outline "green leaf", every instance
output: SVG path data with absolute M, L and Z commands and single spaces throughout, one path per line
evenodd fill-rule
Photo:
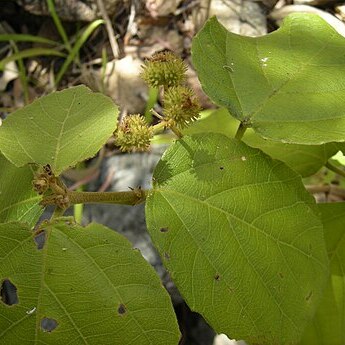
M 177 345 L 179 333 L 169 296 L 162 286 L 157 275 L 137 250 L 133 249 L 127 240 L 115 232 L 98 224 L 92 224 L 84 228 L 78 225 L 67 225 L 63 219 L 45 227 L 46 243 L 41 251 L 36 248 L 33 235 L 26 227 L 16 223 L 0 224 L 0 282 L 6 278 L 16 287 L 19 303 L 9 306 L 0 302 L 0 344 L 6 344 L 106 344 Z M 56 328 L 48 332 L 42 323 L 44 319 L 54 321 Z
M 33 173 L 32 169 L 29 167 L 18 168 L 13 165 L 0 154 L 0 223 L 3 223 L 16 220 L 19 221 L 26 222 L 31 226 L 35 225 L 43 211 L 39 204 L 41 198 L 38 194 L 34 192 L 32 187 Z
M 303 177 L 307 177 L 313 175 L 325 165 L 329 158 L 333 156 L 338 150 L 335 143 L 329 143 L 317 145 L 284 144 L 263 139 L 252 131 L 252 135 L 246 135 L 243 141 L 252 147 L 259 148 L 273 158 L 279 159 L 295 170 L 297 172 Z
M 213 16 L 194 39 L 192 48 L 193 62 L 204 90 L 215 103 L 226 107 L 235 118 L 248 124 L 263 137 L 278 141 L 299 144 L 319 144 L 335 141 L 345 141 L 345 114 L 343 103 L 345 92 L 343 85 L 345 74 L 344 52 L 345 48 L 345 39 L 316 14 L 296 13 L 287 17 L 280 29 L 265 36 L 255 38 L 242 36 L 228 32 Z
M 301 345 L 334 345 L 345 344 L 345 250 L 345 203 L 334 203 L 330 204 L 320 204 L 318 205 L 321 212 L 327 249 L 330 261 L 331 276 L 324 291 L 322 301 L 318 308 L 312 323 L 308 326 L 302 340 Z
M 50 164 L 56 176 L 67 168 L 73 166 L 77 163 L 93 156 L 102 146 L 111 135 L 116 127 L 118 109 L 111 99 L 99 93 L 93 93 L 86 87 L 82 85 L 50 94 L 35 101 L 31 104 L 13 113 L 5 120 L 0 128 L 0 149 L 5 156 L 17 166 L 22 166 L 28 163 L 35 163 L 43 165 Z
M 273 158 L 278 159 L 282 161 L 304 177 L 312 175 L 318 171 L 339 149 L 338 147 L 339 143 L 330 143 L 318 145 L 310 145 L 286 144 L 270 140 L 266 140 L 261 137 L 251 129 L 247 129 L 242 140 L 251 147 L 255 147 L 260 149 Z M 223 134 L 234 139 L 239 122 L 231 116 L 227 110 L 223 108 L 215 111 L 208 116 L 191 124 L 184 132 L 186 134 L 200 133 L 208 131 Z
M 273 160 L 258 149 L 251 148 L 240 141 L 209 132 L 180 139 L 167 150 L 154 171 L 154 188 L 147 200 L 146 213 L 148 228 L 152 239 L 179 290 L 191 308 L 203 315 L 217 333 L 226 333 L 230 338 L 240 339 L 259 344 L 291 344 L 298 341 L 307 322 L 313 315 L 328 273 L 328 263 L 321 224 L 313 198 L 305 190 L 300 177 L 281 162 Z
M 345 143 L 337 143 L 338 148 L 344 155 L 345 151 Z

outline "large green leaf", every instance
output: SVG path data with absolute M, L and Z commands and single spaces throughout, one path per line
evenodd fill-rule
M 205 91 L 214 102 L 228 108 L 233 116 L 251 126 L 262 136 L 277 141 L 301 144 L 318 144 L 334 141 L 345 141 L 345 112 L 343 107 L 345 70 L 344 52 L 345 48 L 345 39 L 341 36 L 319 16 L 312 14 L 299 13 L 288 16 L 280 29 L 265 36 L 255 38 L 242 36 L 228 32 L 215 18 L 211 18 L 194 39 L 192 48 L 193 63 L 197 70 L 199 78 Z
M 15 220 L 29 223 L 32 227 L 36 223 L 43 211 L 39 204 L 41 198 L 38 194 L 34 192 L 32 187 L 33 173 L 30 167 L 26 167 L 18 168 L 12 164 L 0 154 L 0 223 L 4 223 L 10 221 L 15 221 Z
M 298 175 L 281 162 L 273 160 L 258 149 L 251 148 L 236 139 L 231 139 L 219 134 L 205 133 L 183 138 L 170 147 L 159 162 L 154 173 L 154 188 L 147 200 L 146 213 L 149 232 L 177 286 L 191 308 L 201 313 L 217 332 L 226 334 L 233 338 L 247 340 L 256 344 L 291 344 L 298 341 L 306 322 L 311 318 L 320 299 L 323 286 L 327 277 L 327 255 L 323 238 L 322 225 L 316 210 L 313 198 L 306 192 Z
M 45 227 L 46 242 L 42 250 L 37 250 L 32 231 L 17 223 L 0 224 L 0 281 L 6 278 L 16 285 L 19 303 L 9 306 L 0 302 L 0 344 L 105 344 L 177 345 L 179 333 L 169 296 L 162 286 L 157 275 L 136 249 L 132 249 L 130 243 L 120 235 L 99 224 L 92 224 L 85 228 L 77 225 L 67 225 L 63 219 Z M 42 323 L 44 319 L 57 327 L 53 330 Z
M 330 204 L 319 204 L 319 208 L 321 212 L 324 226 L 325 239 L 330 260 L 331 277 L 324 292 L 323 299 L 311 324 L 306 330 L 301 345 L 338 345 L 345 344 L 345 203 L 334 203 Z
M 40 98 L 29 105 L 13 113 L 5 120 L 0 128 L 0 149 L 7 158 L 17 166 L 22 166 L 28 163 L 50 164 L 55 174 L 59 174 L 68 167 L 73 166 L 77 163 L 96 154 L 96 153 L 111 135 L 116 126 L 118 110 L 111 99 L 99 93 L 93 93 L 84 86 L 77 86 Z
M 251 147 L 255 147 L 260 149 L 273 158 L 281 160 L 304 177 L 310 176 L 315 173 L 339 150 L 338 143 L 331 143 L 316 145 L 286 144 L 270 140 L 266 140 L 261 137 L 251 129 L 247 129 L 242 140 Z M 210 131 L 210 132 L 221 133 L 231 138 L 234 138 L 239 122 L 228 114 L 230 113 L 224 108 L 215 111 L 209 115 L 191 124 L 184 132 L 186 134 L 200 133 Z
M 337 143 L 338 148 L 341 152 L 342 151 L 343 154 L 345 154 L 345 143 Z

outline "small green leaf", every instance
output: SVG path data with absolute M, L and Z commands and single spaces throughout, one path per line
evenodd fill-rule
M 266 140 L 261 137 L 251 129 L 247 129 L 242 140 L 250 146 L 258 148 L 273 158 L 278 159 L 282 161 L 304 177 L 312 175 L 325 165 L 329 158 L 333 156 L 339 149 L 339 143 L 330 143 L 318 145 L 310 145 L 286 144 L 270 140 Z M 215 111 L 208 116 L 191 124 L 184 132 L 186 134 L 200 133 L 209 131 L 223 134 L 234 139 L 239 122 L 231 116 L 227 110 L 223 108 Z
M 38 194 L 34 192 L 32 187 L 33 173 L 32 169 L 29 167 L 18 168 L 12 164 L 0 154 L 0 223 L 3 223 L 11 221 L 19 221 L 26 222 L 31 226 L 35 225 L 43 211 L 39 204 L 41 198 Z
M 307 328 L 302 340 L 301 345 L 336 345 L 345 344 L 345 226 L 345 203 L 333 203 L 331 204 L 319 204 L 318 206 L 321 212 L 327 249 L 330 261 L 331 276 L 323 293 L 322 301 L 311 324 Z
M 242 36 L 228 32 L 215 18 L 211 18 L 193 40 L 193 62 L 205 91 L 214 102 L 227 108 L 234 117 L 251 125 L 263 137 L 278 141 L 299 144 L 319 144 L 335 141 L 345 141 L 345 112 L 343 108 L 345 68 L 344 52 L 345 48 L 345 39 L 320 17 L 314 14 L 296 13 L 287 17 L 280 29 L 265 36 L 255 38 Z
M 179 333 L 169 296 L 162 286 L 157 275 L 136 249 L 132 249 L 130 243 L 117 233 L 99 224 L 92 224 L 84 228 L 78 225 L 68 225 L 62 219 L 45 227 L 45 243 L 42 250 L 37 250 L 32 231 L 17 223 L 0 224 L 0 283 L 7 278 L 17 289 L 18 303 L 10 306 L 0 300 L 0 344 L 103 344 L 177 345 Z M 54 329 L 49 331 L 49 323 Z M 48 325 L 43 324 L 48 321 Z
M 13 113 L 5 120 L 0 128 L 0 149 L 5 156 L 17 166 L 22 166 L 28 163 L 35 163 L 43 165 L 50 164 L 55 174 L 59 174 L 66 169 L 85 159 L 93 157 L 111 135 L 116 127 L 118 109 L 111 99 L 99 93 L 93 93 L 83 85 L 50 94 L 35 101 L 31 104 Z
M 216 332 L 225 333 L 232 338 L 243 339 L 256 344 L 291 344 L 298 341 L 306 324 L 312 317 L 319 301 L 328 271 L 328 263 L 321 223 L 313 199 L 306 191 L 299 176 L 281 162 L 273 160 L 258 149 L 251 148 L 240 141 L 209 132 L 180 139 L 167 150 L 154 171 L 154 188 L 147 200 L 146 211 L 148 228 L 152 239 L 179 290 L 191 308 L 203 315 Z

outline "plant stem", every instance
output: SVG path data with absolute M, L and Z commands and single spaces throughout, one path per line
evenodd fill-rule
M 105 93 L 106 90 L 105 83 L 106 69 L 108 61 L 107 53 L 105 48 L 102 48 L 101 59 L 102 63 L 101 74 L 101 83 L 102 93 Z
M 241 122 L 239 126 L 235 135 L 235 139 L 241 140 L 247 128 L 242 122 Z
M 73 210 L 75 221 L 79 224 L 81 224 L 83 216 L 83 211 L 84 205 L 82 204 L 74 204 L 73 206 Z M 80 162 L 76 167 L 76 170 L 81 170 L 86 167 L 84 162 Z M 82 192 L 84 188 L 83 184 L 82 184 L 75 190 L 78 192 Z
M 325 165 L 325 167 L 326 167 L 330 170 L 343 177 L 345 177 L 345 171 L 337 167 L 328 161 Z
M 144 115 L 147 122 L 149 125 L 152 121 L 152 110 L 154 106 L 157 101 L 159 93 L 159 89 L 157 88 L 150 87 L 149 89 L 149 93 L 147 102 Z
M 151 113 L 162 121 L 164 121 L 164 117 L 161 115 L 156 111 L 152 108 L 151 110 L 150 108 L 150 111 Z
M 182 134 L 175 126 L 169 126 L 169 127 L 172 131 L 178 138 L 182 138 L 183 135 Z
M 173 133 L 179 138 L 182 138 L 183 134 L 181 133 L 179 129 L 172 125 L 167 121 L 165 121 L 164 117 L 158 113 L 153 109 L 151 109 L 152 114 L 154 115 L 162 121 L 161 124 L 163 124 L 165 128 L 170 128 Z M 155 133 L 157 133 L 156 131 L 158 127 L 154 126 L 155 127 Z
M 147 198 L 148 191 L 142 190 L 138 188 L 131 191 L 121 192 L 81 192 L 73 191 L 68 193 L 69 200 L 71 204 L 101 203 L 113 204 L 132 205 L 136 205 L 143 202 Z

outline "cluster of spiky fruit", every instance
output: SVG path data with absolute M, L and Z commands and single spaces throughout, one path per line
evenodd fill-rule
M 162 86 L 166 88 L 177 86 L 181 84 L 186 78 L 185 74 L 187 70 L 187 66 L 180 58 L 169 52 L 161 52 L 155 54 L 150 58 L 146 61 L 141 74 L 142 79 L 151 87 L 157 87 Z
M 182 86 L 177 86 L 168 89 L 165 94 L 164 101 L 164 111 L 165 117 L 171 121 L 173 125 L 179 128 L 183 128 L 188 126 L 191 122 L 196 120 L 199 116 L 201 109 L 199 102 L 194 93 L 190 88 Z
M 146 121 L 141 115 L 138 114 L 134 115 L 126 116 L 121 123 L 115 133 L 115 144 L 120 147 L 120 150 L 124 152 L 131 151 L 147 151 L 150 145 L 150 140 L 153 135 L 153 131 L 152 127 L 148 126 Z
M 176 133 L 187 126 L 198 118 L 201 108 L 199 102 L 191 88 L 182 85 L 186 78 L 187 66 L 182 59 L 169 52 L 161 52 L 155 54 L 150 58 L 146 60 L 141 76 L 150 87 L 158 88 L 162 88 L 164 114 L 158 118 L 160 118 L 165 127 L 169 127 Z M 149 149 L 150 145 L 150 141 L 154 134 L 154 129 L 147 124 L 145 119 L 139 115 L 130 115 L 125 117 L 114 134 L 115 136 L 115 144 L 119 147 L 121 151 L 145 151 Z

